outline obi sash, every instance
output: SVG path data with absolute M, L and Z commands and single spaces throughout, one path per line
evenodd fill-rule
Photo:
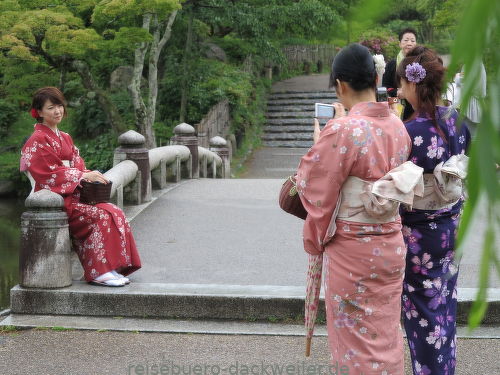
M 379 180 L 373 181 L 366 181 L 354 176 L 348 176 L 341 189 L 335 210 L 332 216 L 323 244 L 327 243 L 335 235 L 337 219 L 361 223 L 380 224 L 395 221 L 399 216 L 399 207 L 401 203 L 411 206 L 415 196 L 422 196 L 424 191 L 423 174 L 424 169 L 408 161 L 391 170 Z
M 428 210 L 438 210 L 452 207 L 463 196 L 463 181 L 467 176 L 468 157 L 463 154 L 453 155 L 453 156 L 446 161 L 437 165 L 432 173 L 427 173 L 423 175 L 424 181 L 424 192 L 422 197 L 417 197 L 414 202 L 413 207 L 417 209 Z

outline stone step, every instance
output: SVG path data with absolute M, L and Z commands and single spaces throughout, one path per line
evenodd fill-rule
M 276 105 L 276 106 L 272 105 L 267 107 L 267 113 L 280 112 L 292 113 L 292 114 L 296 112 L 310 112 L 313 116 L 314 114 L 314 103 L 312 106 L 308 104 L 306 105 L 295 105 L 291 106 L 291 105 L 280 106 Z
M 263 140 L 262 145 L 266 147 L 288 148 L 302 148 L 307 149 L 311 147 L 312 147 L 313 143 L 312 139 L 309 141 L 301 141 L 297 140 L 287 141 L 267 141 Z
M 241 285 L 134 283 L 121 288 L 103 288 L 90 285 L 84 282 L 74 282 L 71 287 L 56 289 L 31 289 L 15 286 L 11 291 L 11 313 L 18 314 L 62 315 L 124 317 L 199 319 L 267 320 L 270 316 L 279 319 L 296 319 L 303 316 L 305 293 L 305 286 Z M 477 292 L 476 288 L 458 288 L 458 323 L 465 323 L 472 302 Z M 489 305 L 483 324 L 500 324 L 500 289 L 491 288 L 488 293 Z M 319 316 L 324 316 L 324 299 L 320 298 Z
M 266 125 L 308 125 L 312 127 L 313 123 L 313 119 L 310 117 L 306 117 L 308 118 L 270 118 L 266 119 Z M 327 119 L 321 119 L 319 124 L 325 124 L 327 121 Z
M 261 138 L 264 141 L 287 141 L 291 140 L 306 141 L 312 140 L 313 134 L 311 130 L 307 132 L 285 132 L 267 133 L 263 134 Z
M 278 112 L 278 111 L 266 113 L 266 118 L 270 119 L 273 118 L 307 118 L 311 119 L 313 118 L 315 113 L 313 109 L 312 111 L 296 111 L 292 112 L 284 111 Z
M 337 95 L 336 95 L 335 91 L 323 91 L 321 92 L 300 92 L 278 93 L 273 93 L 269 95 L 268 99 L 274 100 L 279 99 L 292 99 L 290 98 L 299 99 L 305 99 L 318 98 L 322 99 L 324 98 L 337 99 Z
M 288 133 L 293 132 L 291 133 L 302 132 L 304 133 L 309 132 L 312 136 L 313 128 L 312 124 L 309 125 L 272 125 L 264 126 L 263 131 L 264 129 L 264 134 L 275 133 Z
M 318 98 L 316 99 L 284 99 L 268 100 L 267 105 L 268 103 L 268 108 L 271 106 L 282 106 L 305 105 L 310 105 L 314 110 L 314 104 L 317 103 L 323 103 L 330 104 L 335 101 L 337 101 L 336 99 L 322 98 Z

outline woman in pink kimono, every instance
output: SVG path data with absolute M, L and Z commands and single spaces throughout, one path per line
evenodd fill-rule
M 301 160 L 296 177 L 298 191 L 308 215 L 304 225 L 303 237 L 305 250 L 312 255 L 325 254 L 325 297 L 328 331 L 328 339 L 334 365 L 347 366 L 350 374 L 400 375 L 404 373 L 402 335 L 400 326 L 402 281 L 405 269 L 405 248 L 398 211 L 400 201 L 411 205 L 414 189 L 422 187 L 422 169 L 406 161 L 412 144 L 401 120 L 389 110 L 387 102 L 377 103 L 375 93 L 377 79 L 374 61 L 368 50 L 359 44 L 351 44 L 339 52 L 333 62 L 330 84 L 334 86 L 341 103 L 334 103 L 336 111 L 334 118 L 327 123 L 321 133 L 315 130 L 315 144 Z M 345 115 L 344 106 L 350 112 Z
M 104 183 L 110 182 L 100 172 L 87 170 L 84 162 L 69 135 L 59 130 L 58 125 L 66 114 L 64 96 L 56 87 L 45 87 L 36 92 L 33 99 L 31 114 L 37 121 L 34 131 L 23 147 L 21 159 L 21 171 L 27 172 L 34 183 L 34 192 L 45 188 L 64 197 L 64 205 L 68 216 L 69 228 L 73 243 L 84 269 L 84 276 L 87 281 L 97 285 L 119 287 L 129 283 L 128 275 L 141 267 L 139 256 L 129 224 L 120 208 L 110 203 L 100 203 L 93 206 L 79 202 L 80 194 L 78 188 L 82 179 Z

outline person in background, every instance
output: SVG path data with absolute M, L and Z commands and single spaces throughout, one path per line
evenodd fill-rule
M 402 298 L 404 324 L 410 349 L 414 374 L 454 374 L 456 363 L 456 325 L 458 268 L 455 257 L 455 241 L 463 200 L 463 180 L 466 176 L 468 158 L 465 153 L 470 143 L 470 133 L 465 123 L 458 126 L 458 112 L 452 107 L 444 107 L 441 98 L 441 93 L 445 71 L 442 61 L 435 52 L 425 47 L 417 46 L 409 52 L 396 69 L 404 95 L 415 110 L 415 118 L 405 123 L 412 144 L 409 160 L 424 169 L 424 192 L 422 197 L 416 197 L 412 209 L 403 208 L 401 214 L 403 226 L 403 234 L 407 246 L 406 267 Z
M 80 193 L 78 188 L 82 179 L 105 184 L 109 182 L 99 171 L 92 171 L 85 168 L 85 164 L 71 138 L 68 134 L 59 130 L 58 125 L 66 115 L 66 101 L 60 90 L 54 87 L 45 87 L 38 90 L 33 96 L 31 115 L 38 121 L 34 126 L 34 131 L 23 147 L 21 153 L 20 170 L 27 173 L 34 182 L 34 192 L 45 188 L 63 197 L 65 210 L 68 216 L 69 229 L 75 249 L 83 266 L 85 280 L 96 285 L 115 287 L 123 286 L 131 281 L 126 276 L 140 268 L 141 263 L 134 239 L 128 222 L 120 208 L 110 203 L 86 204 L 80 202 Z
M 473 137 L 474 136 L 478 125 L 481 121 L 481 106 L 480 101 L 486 96 L 487 86 L 487 80 L 486 71 L 483 63 L 481 63 L 480 74 L 476 81 L 476 84 L 473 89 L 468 106 L 464 109 L 461 109 L 464 113 L 465 118 L 470 131 Z M 462 82 L 465 68 L 463 67 L 460 73 L 456 73 L 454 81 L 456 87 L 457 93 L 454 105 L 458 108 L 460 108 L 461 95 L 462 91 Z
M 404 121 L 410 118 L 413 113 L 413 108 L 405 101 L 400 89 L 399 91 L 396 76 L 396 71 L 397 67 L 408 53 L 410 51 L 417 45 L 417 34 L 415 30 L 411 28 L 405 28 L 399 33 L 398 37 L 400 42 L 399 44 L 401 49 L 395 59 L 389 61 L 386 66 L 382 81 L 382 86 L 386 87 L 388 92 L 388 96 L 402 98 L 401 104 L 403 105 L 403 109 L 401 117 Z
M 392 171 L 397 170 L 405 191 L 412 192 L 416 183 L 406 181 L 408 171 L 421 178 L 422 170 L 407 161 L 411 143 L 402 121 L 391 112 L 387 102 L 377 102 L 375 93 L 377 77 L 375 63 L 367 48 L 358 44 L 351 44 L 340 51 L 334 58 L 329 86 L 334 86 L 341 103 L 334 103 L 335 115 L 321 131 L 315 126 L 313 146 L 301 160 L 296 174 L 297 190 L 308 215 L 304 223 L 303 238 L 305 251 L 313 256 L 324 254 L 325 270 L 325 298 L 329 345 L 333 363 L 349 367 L 349 374 L 404 374 L 403 340 L 400 327 L 402 279 L 404 274 L 405 250 L 398 208 L 402 198 L 399 191 L 388 181 L 386 186 L 389 197 L 375 197 L 371 189 Z M 346 116 L 344 108 L 350 110 Z

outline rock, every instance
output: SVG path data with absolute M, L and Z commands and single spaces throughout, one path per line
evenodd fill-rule
M 5 180 L 0 180 L 0 196 L 3 195 L 11 193 L 15 191 L 15 188 L 13 182 Z
M 227 56 L 223 49 L 217 45 L 212 43 L 206 43 L 204 44 L 203 44 L 205 56 L 210 59 L 218 60 L 224 62 L 228 61 L 227 60 Z
M 111 73 L 110 82 L 110 87 L 112 91 L 125 90 L 126 91 L 132 80 L 133 74 L 133 66 L 120 66 Z

